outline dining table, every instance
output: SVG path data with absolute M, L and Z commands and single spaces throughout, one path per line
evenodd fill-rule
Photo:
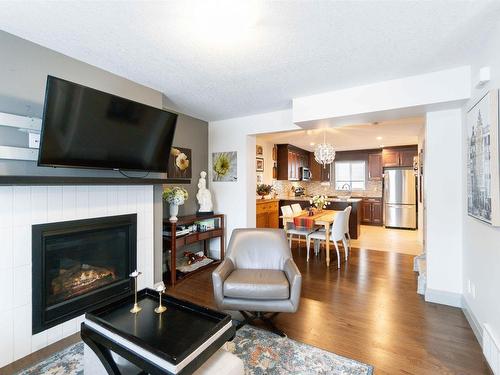
M 313 212 L 312 216 L 309 211 L 304 210 L 304 211 L 288 216 L 280 216 L 283 221 L 283 227 L 287 228 L 286 224 L 290 223 L 299 228 L 305 228 L 313 230 L 315 228 L 324 227 L 325 231 L 326 245 L 325 243 L 326 251 L 326 266 L 329 267 L 330 263 L 330 242 L 329 240 L 331 227 L 335 219 L 335 217 L 339 211 L 333 210 L 324 210 Z

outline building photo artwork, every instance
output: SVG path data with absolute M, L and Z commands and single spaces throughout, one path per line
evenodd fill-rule
M 487 93 L 468 113 L 467 118 L 467 144 L 468 148 L 467 179 L 467 202 L 469 215 L 483 221 L 491 224 L 493 215 L 492 198 L 494 184 L 492 179 L 498 177 L 498 171 L 494 171 L 495 150 L 498 150 L 497 141 L 495 142 L 495 134 L 498 134 L 497 129 L 497 119 L 490 116 L 490 109 L 495 99 L 491 93 Z

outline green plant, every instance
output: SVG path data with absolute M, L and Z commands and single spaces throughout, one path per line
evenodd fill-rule
M 169 187 L 164 190 L 164 191 L 162 195 L 163 199 L 164 200 L 170 204 L 182 205 L 188 198 L 188 193 L 185 188 L 177 187 Z
M 269 195 L 272 191 L 272 187 L 271 185 L 263 184 L 258 184 L 256 189 L 256 193 L 261 196 Z

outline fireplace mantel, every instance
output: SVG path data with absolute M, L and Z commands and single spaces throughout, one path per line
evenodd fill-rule
M 174 179 L 148 178 L 102 177 L 89 177 L 43 176 L 12 176 L 0 176 L 0 185 L 39 185 L 43 186 L 66 185 L 144 185 L 171 184 L 176 183 L 180 184 L 185 183 L 190 183 L 190 180 Z

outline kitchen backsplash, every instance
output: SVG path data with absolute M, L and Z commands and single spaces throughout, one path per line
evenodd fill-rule
M 328 196 L 342 195 L 342 193 L 334 189 L 333 183 L 310 182 L 300 181 L 295 182 L 282 180 L 273 180 L 273 186 L 279 197 L 285 197 L 291 194 L 292 186 L 299 186 L 304 187 L 306 195 L 330 195 Z M 352 197 L 382 197 L 382 181 L 367 181 L 366 190 L 358 191 L 352 191 Z

